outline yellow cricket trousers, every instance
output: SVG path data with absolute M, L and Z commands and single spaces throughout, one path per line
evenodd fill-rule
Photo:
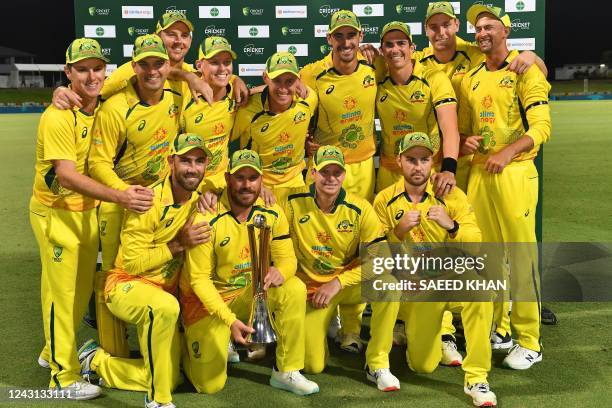
M 538 289 L 539 285 L 537 248 L 527 243 L 536 243 L 535 225 L 538 196 L 538 172 L 532 160 L 517 162 L 512 162 L 499 174 L 488 173 L 482 164 L 472 165 L 468 186 L 468 199 L 472 203 L 478 224 L 482 232 L 482 241 L 493 243 L 510 243 L 506 247 L 512 287 L 524 293 L 511 293 L 514 299 L 526 299 L 534 301 L 514 301 L 511 318 L 520 346 L 540 352 L 540 306 Z M 507 301 L 495 303 L 494 321 L 497 325 L 497 331 L 503 334 L 511 332 Z M 497 277 L 504 276 L 504 266 L 501 262 L 495 265 L 486 266 L 497 269 L 490 274 Z M 504 248 L 500 245 L 493 259 L 504 259 Z
M 39 247 L 42 268 L 41 281 L 41 301 L 45 340 L 45 347 L 42 354 L 49 362 L 51 370 L 50 387 L 65 387 L 80 379 L 80 367 L 76 352 L 76 333 L 87 307 L 93 288 L 93 283 L 98 247 L 97 217 L 95 209 L 77 212 L 48 207 L 32 197 L 30 201 L 30 222 Z
M 180 342 L 177 324 L 180 310 L 178 300 L 171 294 L 155 286 L 139 281 L 119 282 L 109 294 L 107 304 L 110 311 L 121 320 L 136 325 L 142 358 L 134 359 L 113 357 L 102 349 L 97 352 L 90 366 L 104 380 L 106 386 L 119 389 L 148 392 L 148 398 L 164 404 L 172 400 L 171 392 L 179 384 Z
M 405 302 L 400 305 L 399 315 L 406 323 L 405 327 L 408 345 L 406 355 L 409 367 L 415 372 L 424 373 L 432 373 L 441 361 L 441 324 L 445 311 L 454 308 L 457 302 Z M 462 302 L 461 313 L 466 343 L 466 356 L 461 367 L 465 373 L 464 384 L 473 384 L 481 382 L 488 383 L 487 377 L 491 367 L 491 350 L 490 337 L 493 315 L 493 304 L 489 302 Z M 391 346 L 391 342 L 388 342 L 388 350 Z M 388 326 L 385 331 L 389 332 Z
M 183 364 L 184 372 L 198 392 L 211 394 L 223 389 L 227 379 L 227 364 L 228 344 L 230 340 L 230 330 L 228 326 L 215 316 L 207 316 L 185 328 L 185 338 L 186 344 L 183 350 Z M 274 325 L 277 337 L 276 358 L 276 366 L 282 372 L 300 370 L 304 367 L 304 343 L 305 339 L 304 320 L 306 305 L 306 287 L 300 279 L 294 276 L 288 279 L 280 287 L 271 287 L 268 291 L 268 302 L 269 312 L 274 314 Z M 228 305 L 237 318 L 245 322 L 249 319 L 253 296 L 251 287 L 247 286 L 240 295 L 231 301 Z

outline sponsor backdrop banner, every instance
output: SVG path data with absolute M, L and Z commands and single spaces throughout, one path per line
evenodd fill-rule
M 197 56 L 197 45 L 207 36 L 224 35 L 239 55 L 233 71 L 251 85 L 261 84 L 261 73 L 267 57 L 277 51 L 289 51 L 295 54 L 300 65 L 319 59 L 330 51 L 325 38 L 331 14 L 338 9 L 350 9 L 360 17 L 365 35 L 364 42 L 378 44 L 380 31 L 386 22 L 396 20 L 409 23 L 418 50 L 428 45 L 423 24 L 424 17 L 429 1 L 421 0 L 400 0 L 368 3 L 357 1 L 322 1 L 276 0 L 255 5 L 252 1 L 235 0 L 230 2 L 180 0 L 169 1 L 107 0 L 87 1 L 75 0 L 76 35 L 98 38 L 105 53 L 113 63 L 119 65 L 129 60 L 135 38 L 140 35 L 154 32 L 157 19 L 167 10 L 182 10 L 194 24 L 193 44 L 186 61 L 193 62 Z M 545 0 L 489 0 L 484 3 L 502 7 L 511 15 L 512 31 L 509 43 L 512 48 L 533 50 L 543 57 L 544 45 Z M 466 20 L 466 11 L 474 0 L 451 2 L 461 22 L 460 36 L 467 40 L 473 40 L 474 29 Z
M 154 32 L 157 20 L 167 10 L 183 11 L 194 25 L 193 43 L 186 60 L 193 63 L 197 57 L 198 46 L 206 36 L 219 35 L 226 37 L 238 55 L 233 71 L 250 86 L 259 85 L 266 60 L 274 52 L 287 50 L 295 54 L 300 66 L 321 58 L 331 51 L 325 39 L 331 15 L 338 9 L 350 9 L 358 15 L 363 27 L 365 43 L 379 44 L 381 30 L 385 23 L 395 20 L 403 21 L 409 24 L 418 50 L 428 45 L 424 27 L 424 18 L 429 0 L 398 0 L 367 3 L 359 0 L 351 1 L 274 0 L 256 4 L 252 1 L 234 0 L 227 2 L 213 0 L 96 0 L 92 1 L 74 0 L 76 35 L 97 38 L 103 48 L 103 53 L 110 58 L 112 65 L 120 65 L 130 59 L 134 41 L 137 36 Z M 510 47 L 522 50 L 533 50 L 544 59 L 545 17 L 545 0 L 487 0 L 478 2 L 502 7 L 511 15 L 512 29 L 509 41 Z M 474 38 L 474 29 L 466 20 L 466 12 L 475 0 L 451 1 L 460 22 L 459 36 L 471 42 Z M 541 199 L 538 213 L 541 215 Z M 538 227 L 538 237 L 542 229 Z M 541 173 L 541 160 L 538 164 Z

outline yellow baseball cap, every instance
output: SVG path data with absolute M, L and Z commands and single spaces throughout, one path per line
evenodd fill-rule
M 381 42 L 386 34 L 392 31 L 397 30 L 403 32 L 409 39 L 412 43 L 412 38 L 410 28 L 406 23 L 398 21 L 393 21 L 384 25 L 382 31 L 380 35 Z
M 329 27 L 328 33 L 331 34 L 336 30 L 341 27 L 347 26 L 356 29 L 357 31 L 361 31 L 361 25 L 359 20 L 356 15 L 352 11 L 348 10 L 339 10 L 332 15 L 331 20 Z
M 424 133 L 420 132 L 415 132 L 413 133 L 409 133 L 403 136 L 399 141 L 397 148 L 397 154 L 400 155 L 405 152 L 414 147 L 420 146 L 425 148 L 429 150 L 434 154 L 434 148 L 428 135 Z
M 199 59 L 208 59 L 213 57 L 221 52 L 229 52 L 234 60 L 237 58 L 237 54 L 232 50 L 230 45 L 226 38 L 218 36 L 212 36 L 204 39 L 199 48 Z
M 265 71 L 269 78 L 273 79 L 285 73 L 290 73 L 298 77 L 299 77 L 299 67 L 297 62 L 293 54 L 289 52 L 277 52 L 267 59 Z
M 169 11 L 165 13 L 161 16 L 157 22 L 156 29 L 156 33 L 158 34 L 162 31 L 168 28 L 173 24 L 177 22 L 183 22 L 187 26 L 190 31 L 193 31 L 193 24 L 189 21 L 184 13 L 178 11 L 172 10 L 174 11 Z
M 85 59 L 92 58 L 97 58 L 107 63 L 110 62 L 102 53 L 100 44 L 95 39 L 83 38 L 79 38 L 71 42 L 66 51 L 66 64 L 72 64 Z
M 425 19 L 425 24 L 433 15 L 440 14 L 444 14 L 452 18 L 456 18 L 453 6 L 450 2 L 442 1 L 440 2 L 434 2 L 429 4 L 426 14 Z
M 263 172 L 263 165 L 259 155 L 253 150 L 243 149 L 244 150 L 239 150 L 233 153 L 230 159 L 228 170 L 230 174 L 234 174 L 236 172 L 241 168 L 248 167 L 252 168 L 260 174 L 264 173 Z
M 201 149 L 208 157 L 212 157 L 212 154 L 206 145 L 203 138 L 197 134 L 191 133 L 184 133 L 176 136 L 173 142 L 172 149 L 172 155 L 182 155 L 186 153 L 195 148 Z
M 132 58 L 135 63 L 147 57 L 153 56 L 168 60 L 169 58 L 167 54 L 166 48 L 161 38 L 155 34 L 146 34 L 136 38 L 133 50 L 133 54 Z
M 336 164 L 345 170 L 345 163 L 344 156 L 341 150 L 335 146 L 329 145 L 325 145 L 318 148 L 314 156 L 314 167 L 318 172 L 326 166 L 332 164 Z
M 510 28 L 511 26 L 511 21 L 509 15 L 505 13 L 503 9 L 499 7 L 488 6 L 483 4 L 474 4 L 467 10 L 467 19 L 471 24 L 475 26 L 479 15 L 483 13 L 490 13 L 496 18 L 501 21 L 504 26 Z

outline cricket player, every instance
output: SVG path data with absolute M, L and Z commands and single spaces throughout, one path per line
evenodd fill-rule
M 128 83 L 127 87 L 107 100 L 99 112 L 93 130 L 93 138 L 88 160 L 90 175 L 95 179 L 112 188 L 123 190 L 132 185 L 150 186 L 166 177 L 169 167 L 166 159 L 170 152 L 171 142 L 178 133 L 180 111 L 183 100 L 182 95 L 170 89 L 166 81 L 170 68 L 165 47 L 159 36 L 152 34 L 138 37 L 135 42 L 132 61 L 133 68 L 136 73 L 136 81 Z M 124 211 L 121 207 L 111 203 L 101 203 L 98 213 L 102 254 L 102 272 L 97 278 L 96 290 L 100 295 L 103 286 L 104 274 L 112 269 L 117 253 Z M 104 301 L 99 295 L 97 313 L 100 341 L 103 347 L 113 355 L 127 357 L 129 353 L 125 339 L 120 326 L 115 327 L 112 316 L 104 314 Z
M 270 255 L 271 265 L 264 279 L 264 286 L 277 335 L 276 362 L 272 370 L 270 385 L 300 395 L 309 395 L 319 391 L 318 385 L 304 377 L 299 370 L 304 368 L 304 345 L 306 334 L 304 330 L 304 318 L 306 299 L 305 284 L 295 276 L 296 262 L 286 217 L 279 205 L 265 206 L 259 194 L 262 184 L 263 164 L 258 154 L 250 150 L 238 150 L 232 155 L 226 175 L 227 186 L 218 202 L 216 213 L 197 216 L 196 221 L 207 220 L 213 231 L 209 242 L 191 249 L 186 254 L 185 270 L 181 277 L 180 289 L 186 344 L 183 361 L 184 371 L 198 392 L 213 393 L 222 390 L 227 379 L 227 345 L 231 335 L 237 343 L 246 344 L 245 336 L 255 330 L 241 322 L 248 320 L 253 299 L 251 261 L 247 226 L 255 216 L 262 215 L 271 229 Z
M 470 243 L 481 242 L 481 233 L 466 195 L 459 189 L 455 188 L 442 199 L 436 196 L 430 179 L 435 149 L 427 134 L 417 132 L 405 135 L 398 144 L 397 163 L 402 170 L 403 178 L 377 195 L 373 207 L 384 226 L 389 242 L 407 242 L 411 243 L 428 242 Z M 461 302 L 460 309 L 465 332 L 467 354 L 462 366 L 465 373 L 464 392 L 471 396 L 475 406 L 496 406 L 496 397 L 489 387 L 487 377 L 491 364 L 491 347 L 489 337 L 494 305 L 490 302 Z M 412 302 L 403 302 L 399 308 L 399 316 L 405 321 L 408 344 L 406 355 L 409 367 L 416 372 L 428 373 L 433 372 L 440 362 L 442 355 L 440 344 L 441 325 L 444 311 L 455 307 L 454 302 Z M 366 354 L 366 360 L 369 370 L 386 369 L 385 375 L 376 378 L 379 390 L 398 380 L 389 372 L 388 354 L 392 345 L 392 334 L 394 319 L 388 320 L 388 325 L 372 331 L 370 344 L 381 344 L 381 338 L 386 338 L 386 349 L 371 350 L 369 345 Z
M 299 67 L 293 54 L 286 52 L 278 52 L 268 58 L 263 76 L 266 86 L 261 94 L 253 95 L 246 107 L 239 110 L 233 132 L 234 138 L 240 138 L 242 148 L 248 147 L 258 153 L 263 163 L 263 185 L 262 189 L 264 201 L 271 202 L 270 194 L 288 188 L 304 186 L 302 171 L 305 166 L 305 143 L 308 130 L 317 108 L 317 94 L 311 90 L 307 98 L 303 99 L 296 95 L 296 88 L 299 82 Z
M 402 22 L 394 21 L 385 25 L 381 33 L 381 51 L 387 65 L 389 74 L 378 86 L 376 105 L 382 128 L 381 167 L 378 172 L 377 192 L 402 179 L 401 170 L 398 166 L 395 153 L 397 144 L 404 133 L 423 132 L 429 135 L 436 150 L 434 165 L 439 171 L 435 176 L 444 179 L 438 182 L 437 195 L 441 197 L 450 191 L 455 184 L 454 175 L 456 169 L 459 150 L 459 135 L 457 126 L 456 99 L 451 83 L 445 75 L 438 70 L 427 69 L 417 61 L 412 60 L 412 39 L 409 26 Z
M 314 135 L 315 149 L 320 145 L 334 145 L 341 149 L 346 160 L 346 178 L 343 185 L 346 190 L 370 201 L 373 197 L 375 180 L 373 156 L 375 152 L 374 125 L 375 102 L 377 86 L 375 69 L 364 61 L 358 58 L 359 45 L 363 38 L 360 21 L 352 11 L 340 10 L 332 15 L 327 36 L 328 43 L 332 48 L 332 66 L 325 69 L 325 58 L 304 67 L 301 71 L 301 80 L 316 92 L 319 102 L 319 111 Z
M 204 39 L 199 47 L 199 58 L 197 63 L 202 76 L 213 91 L 213 100 L 211 105 L 204 103 L 196 104 L 196 98 L 185 99 L 181 117 L 181 131 L 199 134 L 205 139 L 207 146 L 213 155 L 206 172 L 205 181 L 202 186 L 202 190 L 213 190 L 220 191 L 225 188 L 225 176 L 229 159 L 229 143 L 236 116 L 237 103 L 232 96 L 232 87 L 230 80 L 236 55 L 227 40 L 223 37 L 212 36 Z
M 185 62 L 185 58 L 192 44 L 194 27 L 183 12 L 172 10 L 161 15 L 156 24 L 155 33 L 162 39 L 167 50 L 171 69 L 169 76 L 172 80 L 170 84 L 175 91 L 186 94 L 188 89 L 195 99 L 201 95 L 208 103 L 213 104 L 213 93 L 208 83 L 197 75 L 198 71 L 194 66 Z M 115 70 L 106 81 L 101 93 L 102 97 L 106 99 L 125 88 L 135 75 L 131 62 L 126 62 Z M 59 87 L 54 91 L 53 102 L 58 108 L 67 109 L 73 106 L 80 106 L 79 98 L 67 87 Z M 238 103 L 246 103 L 248 96 L 248 89 L 240 78 L 233 76 L 231 82 L 235 82 L 236 91 L 234 97 Z M 197 98 L 195 103 L 199 102 Z
M 113 357 L 93 340 L 88 341 L 78 350 L 83 374 L 89 376 L 95 372 L 108 387 L 136 391 L 145 391 L 145 408 L 174 407 L 171 393 L 179 381 L 180 341 L 177 322 L 180 310 L 177 294 L 179 276 L 184 260 L 185 250 L 202 242 L 190 240 L 184 231 L 185 222 L 197 212 L 196 205 L 199 195 L 196 191 L 204 175 L 206 166 L 211 156 L 202 137 L 194 134 L 180 134 L 173 139 L 172 152 L 165 160 L 170 170 L 167 176 L 153 188 L 154 199 L 152 208 L 143 214 L 128 213 L 121 235 L 121 244 L 114 268 L 109 275 L 104 289 L 108 307 L 113 314 L 122 320 L 136 325 L 142 357 L 137 359 Z
M 539 281 L 536 275 L 538 268 L 537 251 L 530 248 L 526 254 L 519 250 L 527 244 L 536 242 L 535 221 L 538 192 L 538 173 L 533 161 L 541 145 L 550 139 L 551 123 L 548 96 L 550 86 L 541 71 L 533 67 L 522 74 L 510 72 L 507 67 L 519 53 L 507 49 L 506 43 L 511 27 L 510 18 L 501 8 L 475 5 L 468 10 L 467 18 L 476 28 L 476 41 L 487 59 L 467 73 L 462 81 L 459 105 L 460 132 L 465 137 L 462 149 L 465 154 L 474 154 L 468 187 L 468 197 L 473 205 L 483 236 L 483 242 L 502 243 L 516 243 L 507 247 L 509 266 L 514 289 L 531 288 L 532 292 L 529 297 L 515 293 L 511 319 L 519 342 L 511 348 L 503 364 L 513 369 L 525 369 L 542 360 L 540 337 L 540 305 L 537 287 L 531 285 Z M 506 348 L 512 345 L 507 302 L 495 302 L 495 329 L 492 340 L 494 348 Z
M 41 300 L 45 339 L 45 346 L 39 358 L 39 364 L 51 368 L 50 388 L 67 391 L 67 396 L 74 399 L 89 399 L 100 395 L 100 388 L 85 382 L 81 379 L 76 347 L 76 333 L 92 292 L 98 244 L 96 207 L 99 200 L 104 200 L 134 211 L 145 211 L 150 207 L 152 198 L 147 189 L 139 186 L 131 186 L 123 191 L 110 188 L 88 177 L 86 160 L 91 142 L 91 131 L 95 116 L 99 109 L 99 93 L 104 81 L 105 68 L 108 60 L 103 56 L 100 45 L 96 40 L 81 38 L 73 41 L 67 48 L 65 72 L 73 89 L 83 101 L 82 109 L 61 110 L 51 105 L 42 114 L 38 128 L 34 187 L 30 205 L 30 222 L 39 246 L 42 267 L 41 282 Z
M 361 261 L 359 255 L 360 245 L 373 246 L 385 241 L 384 231 L 371 206 L 366 200 L 345 190 L 342 185 L 346 175 L 346 164 L 341 150 L 335 146 L 327 145 L 319 147 L 313 159 L 312 176 L 314 182 L 307 186 L 291 189 L 283 205 L 288 221 L 298 263 L 297 276 L 305 282 L 308 293 L 308 303 L 306 309 L 306 350 L 305 371 L 309 373 L 321 373 L 325 368 L 328 354 L 326 330 L 337 306 L 342 304 L 353 305 L 362 303 L 360 284 L 362 280 Z M 344 320 L 343 330 L 352 336 L 358 337 L 362 326 L 358 322 Z M 373 314 L 390 315 L 386 310 L 392 303 L 373 304 Z M 377 320 L 373 315 L 371 333 L 379 329 Z M 391 329 L 396 319 L 392 314 Z

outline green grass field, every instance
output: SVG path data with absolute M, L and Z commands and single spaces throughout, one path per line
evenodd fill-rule
M 3 193 L 0 209 L 0 229 L 4 243 L 0 248 L 3 293 L 0 299 L 0 322 L 3 329 L 0 339 L 0 406 L 31 407 L 59 406 L 142 407 L 142 393 L 107 390 L 103 397 L 90 402 L 16 402 L 7 400 L 7 388 L 44 388 L 48 383 L 48 371 L 39 367 L 35 361 L 43 344 L 40 310 L 40 268 L 37 246 L 29 226 L 28 207 L 33 177 L 34 151 L 38 114 L 0 115 L 0 132 L 5 147 L 1 151 L 2 175 L 0 189 Z M 612 222 L 608 200 L 612 195 L 612 167 L 608 165 L 612 118 L 604 112 L 612 112 L 612 101 L 552 102 L 554 134 L 545 150 L 544 191 L 544 240 L 548 242 L 569 241 L 612 241 Z M 544 361 L 525 373 L 500 368 L 503 355 L 495 355 L 490 380 L 502 407 L 609 407 L 612 396 L 612 367 L 609 362 L 612 351 L 612 338 L 609 333 L 612 322 L 612 303 L 556 303 L 548 305 L 558 314 L 560 325 L 543 327 Z M 362 368 L 365 357 L 346 354 L 331 346 L 331 361 L 326 373 L 310 377 L 319 383 L 322 392 L 314 396 L 303 398 L 267 386 L 271 360 L 258 364 L 242 363 L 231 366 L 226 388 L 215 396 L 196 395 L 190 385 L 182 385 L 175 395 L 175 403 L 180 407 L 274 406 L 351 407 L 397 406 L 436 407 L 469 407 L 472 403 L 462 390 L 463 375 L 461 369 L 441 367 L 432 375 L 417 375 L 407 369 L 402 348 L 394 348 L 391 359 L 392 369 L 402 382 L 401 392 L 383 394 L 366 381 Z M 80 341 L 96 335 L 93 330 L 83 328 L 79 334 Z

